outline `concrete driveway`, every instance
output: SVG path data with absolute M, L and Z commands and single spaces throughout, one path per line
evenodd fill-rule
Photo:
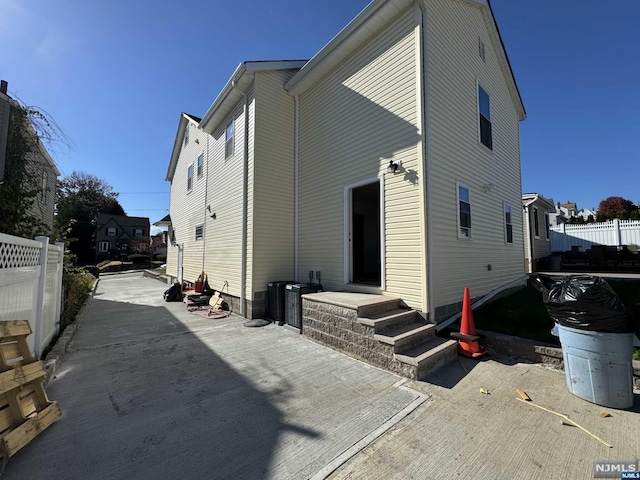
M 569 394 L 562 372 L 495 355 L 483 361 L 459 360 L 421 382 L 410 382 L 313 343 L 280 327 L 246 328 L 238 316 L 216 321 L 187 313 L 183 304 L 162 302 L 163 284 L 133 273 L 101 278 L 96 295 L 90 302 L 69 352 L 48 388 L 49 397 L 60 402 L 64 417 L 23 449 L 7 464 L 5 479 L 220 479 L 302 479 L 306 478 L 375 479 L 593 479 L 594 459 L 637 459 L 640 455 L 638 394 L 635 408 L 627 411 L 602 408 Z M 562 413 L 614 447 L 609 448 L 576 427 L 561 424 L 561 418 L 516 400 L 516 387 L 525 390 L 537 405 Z M 604 409 L 612 415 L 604 419 L 599 415 Z
M 372 440 L 427 399 L 424 395 L 395 385 L 400 377 L 360 363 L 275 325 L 249 329 L 238 316 L 215 320 L 188 313 L 182 303 L 165 303 L 161 297 L 166 285 L 137 273 L 101 277 L 95 296 L 86 307 L 81 325 L 47 390 L 49 397 L 60 404 L 64 416 L 11 459 L 5 470 L 5 479 L 193 479 L 204 478 L 263 479 L 301 479 L 332 471 L 347 457 Z

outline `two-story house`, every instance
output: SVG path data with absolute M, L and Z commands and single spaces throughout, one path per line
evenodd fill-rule
M 151 244 L 150 241 L 150 222 L 148 217 L 134 217 L 99 213 L 96 224 L 96 259 L 99 261 L 109 258 L 120 258 L 134 252 L 149 252 Z
M 526 115 L 489 2 L 481 0 L 375 0 L 308 62 L 247 62 L 240 65 L 202 120 L 182 114 L 167 177 L 172 184 L 170 213 L 173 244 L 168 251 L 167 270 L 192 281 L 205 269 L 214 288 L 225 286 L 246 317 L 262 316 L 267 282 L 287 279 L 308 280 L 308 272 L 328 290 L 373 293 L 401 297 L 404 303 L 435 322 L 459 310 L 464 286 L 476 298 L 524 276 L 519 123 Z

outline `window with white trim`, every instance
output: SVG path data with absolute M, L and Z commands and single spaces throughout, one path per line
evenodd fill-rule
M 470 192 L 468 188 L 461 184 L 457 184 L 458 219 L 458 238 L 469 239 L 471 238 L 471 209 Z
M 504 207 L 505 234 L 505 242 L 512 244 L 513 242 L 513 227 L 512 220 L 511 209 L 510 205 L 505 204 Z
M 99 243 L 99 247 L 98 249 L 99 253 L 108 253 L 111 247 L 111 242 L 107 241 L 102 241 L 100 242 Z
M 234 124 L 232 119 L 227 125 L 225 131 L 225 159 L 233 155 L 234 151 Z
M 202 225 L 197 225 L 195 228 L 195 240 L 199 240 L 203 239 L 203 225 L 201 224 Z
M 203 173 L 203 154 L 200 154 L 197 159 L 197 174 L 198 178 L 202 177 Z
M 193 165 L 189 165 L 187 175 L 187 190 L 190 191 L 192 190 L 193 186 Z
M 479 136 L 480 142 L 488 148 L 492 150 L 492 128 L 490 110 L 490 98 L 487 92 L 478 84 L 478 110 Z
M 539 221 L 538 208 L 534 207 L 532 211 L 533 218 L 534 234 L 534 235 L 536 239 L 540 238 Z
M 190 126 L 189 122 L 188 122 L 185 128 L 185 130 L 183 142 L 183 147 L 185 147 L 188 145 L 189 141 L 189 136 Z
M 549 217 L 549 212 L 545 212 L 544 215 L 545 220 L 545 224 L 546 240 L 549 241 L 550 239 Z
M 110 236 L 116 236 L 117 234 L 117 228 L 115 227 L 108 227 L 107 230 L 107 235 Z

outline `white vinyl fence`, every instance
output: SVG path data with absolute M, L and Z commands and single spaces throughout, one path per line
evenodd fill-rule
M 636 251 L 640 250 L 640 221 L 634 220 L 622 220 L 614 219 L 613 221 L 593 223 L 589 224 L 562 224 L 558 226 L 550 228 L 551 249 L 555 252 L 560 251 L 570 251 L 573 246 L 578 246 L 585 250 L 589 249 L 593 245 L 601 245 L 616 246 L 627 245 L 631 251 Z
M 33 333 L 28 337 L 28 344 L 38 359 L 55 335 L 59 333 L 62 296 L 62 279 L 64 244 L 49 245 L 47 237 L 38 237 L 34 240 L 25 239 L 0 233 L 0 321 L 17 320 L 28 320 Z

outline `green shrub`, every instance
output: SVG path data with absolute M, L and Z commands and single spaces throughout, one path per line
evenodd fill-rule
M 159 261 L 166 261 L 166 259 L 167 255 L 164 253 L 159 254 L 155 255 L 155 259 Z
M 141 264 L 148 263 L 150 260 L 149 256 L 140 254 L 132 254 L 128 256 L 129 261 L 130 261 L 134 264 Z
M 96 278 L 90 273 L 80 268 L 66 268 L 63 274 L 63 309 L 61 317 L 61 332 L 71 323 L 75 320 L 76 316 L 92 290 Z
M 98 278 L 100 273 L 100 269 L 96 266 L 92 265 L 88 265 L 83 267 L 83 270 L 91 274 L 94 278 Z

